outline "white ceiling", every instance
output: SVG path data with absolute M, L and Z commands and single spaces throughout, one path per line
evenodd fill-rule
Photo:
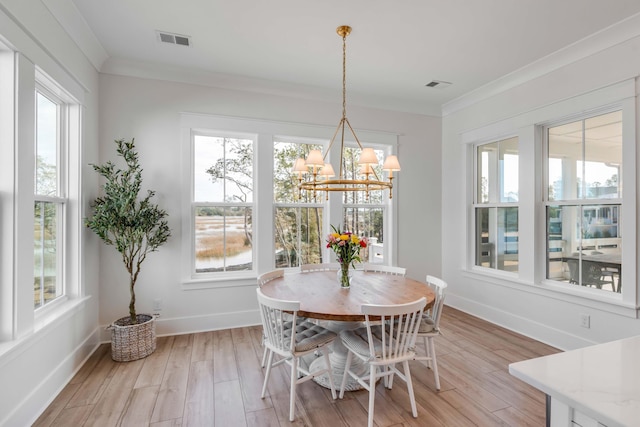
M 301 96 L 341 100 L 342 66 L 342 41 L 335 31 L 338 25 L 349 25 L 354 29 L 347 39 L 347 101 L 374 107 L 431 114 L 445 104 L 558 51 L 640 12 L 640 0 L 242 0 L 71 0 L 77 9 L 75 21 L 67 6 L 65 19 L 58 18 L 100 71 L 116 73 L 135 64 L 207 76 L 228 85 L 259 87 Z M 163 44 L 157 40 L 156 30 L 191 36 L 192 47 Z M 446 89 L 426 88 L 425 84 L 435 79 L 454 83 Z M 53 10 L 62 0 L 42 0 Z M 96 36 L 79 32 L 88 29 Z

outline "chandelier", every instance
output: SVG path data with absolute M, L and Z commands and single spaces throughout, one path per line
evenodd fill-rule
M 298 158 L 294 163 L 293 172 L 297 174 L 298 182 L 298 196 L 301 197 L 303 191 L 309 192 L 315 200 L 318 192 L 325 192 L 327 200 L 329 192 L 337 191 L 346 192 L 364 192 L 367 200 L 371 191 L 375 191 L 389 189 L 389 198 L 392 198 L 392 190 L 393 172 L 401 170 L 397 156 L 393 155 L 388 156 L 383 163 L 382 170 L 388 172 L 388 181 L 381 180 L 376 171 L 379 162 L 373 148 L 364 148 L 360 142 L 346 116 L 346 37 L 351 33 L 351 26 L 339 26 L 336 32 L 343 38 L 342 117 L 330 141 L 328 148 L 323 156 L 320 150 L 311 150 L 306 159 Z M 345 177 L 343 160 L 345 148 L 344 144 L 345 132 L 345 124 L 351 133 L 361 151 L 358 161 L 359 170 L 356 177 L 349 178 Z M 336 179 L 332 164 L 326 162 L 326 157 L 339 134 L 341 143 L 339 175 Z

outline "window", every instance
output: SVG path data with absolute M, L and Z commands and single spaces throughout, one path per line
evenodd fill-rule
M 547 278 L 570 284 L 575 284 L 611 292 L 621 292 L 622 259 L 621 254 L 623 229 L 622 206 L 622 111 L 615 111 L 556 125 L 545 128 L 546 144 L 547 185 L 546 206 Z
M 300 157 L 306 158 L 311 149 L 322 149 L 321 143 L 312 143 L 286 142 L 283 138 L 279 138 L 274 141 L 274 228 L 275 268 L 295 267 L 304 264 L 323 262 L 324 242 L 322 229 L 323 221 L 323 209 L 322 200 L 315 201 L 307 192 L 299 193 L 295 190 L 298 183 L 297 176 L 291 171 L 295 160 Z
M 380 206 L 360 207 L 354 206 L 350 207 L 348 206 L 344 208 L 344 216 L 343 223 L 346 229 L 351 230 L 359 236 L 364 236 L 368 238 L 369 242 L 366 248 L 360 249 L 360 256 L 363 262 L 387 264 L 385 261 L 384 244 L 384 232 L 385 206 Z
M 243 135 L 227 135 L 219 133 L 205 134 L 194 133 L 193 138 L 193 192 L 192 207 L 194 240 L 193 245 L 194 260 L 193 271 L 200 273 L 243 271 L 254 270 L 253 220 L 254 206 L 254 138 Z
M 64 294 L 63 277 L 64 254 L 63 250 L 66 199 L 64 188 L 65 178 L 62 152 L 66 133 L 65 124 L 66 108 L 63 102 L 41 87 L 36 90 L 35 117 L 35 177 L 34 206 L 34 308 L 40 308 Z
M 333 253 L 325 247 L 330 224 L 345 226 L 376 241 L 376 260 L 390 264 L 395 261 L 394 245 L 396 236 L 392 213 L 396 205 L 387 195 L 372 195 L 368 201 L 363 194 L 329 192 L 328 201 L 324 192 L 316 197 L 297 190 L 298 176 L 292 169 L 296 159 L 315 149 L 327 150 L 328 138 L 335 129 L 320 126 L 197 114 L 183 113 L 181 117 L 182 153 L 185 162 L 183 180 L 192 190 L 183 194 L 183 231 L 181 269 L 184 289 L 254 286 L 256 274 L 276 268 L 296 268 L 303 264 L 333 262 Z M 379 160 L 383 160 L 382 152 L 391 153 L 397 142 L 397 135 L 362 130 L 368 146 L 377 147 Z M 337 146 L 332 146 L 328 153 L 335 160 L 340 154 Z M 347 154 L 357 160 L 360 150 L 352 150 Z M 372 258 L 363 250 L 364 261 Z
M 482 267 L 512 272 L 517 272 L 519 264 L 518 249 L 519 240 L 518 203 L 519 194 L 518 171 L 519 154 L 518 149 L 518 137 L 506 139 L 477 146 L 475 152 L 476 175 L 474 208 L 475 212 L 475 265 Z
M 311 263 L 331 262 L 325 250 L 325 236 L 329 231 L 323 231 L 323 204 L 326 200 L 326 193 L 320 193 L 315 202 L 309 193 L 299 194 L 295 190 L 299 178 L 291 172 L 295 160 L 300 157 L 305 158 L 311 149 L 322 149 L 321 143 L 312 141 L 302 143 L 277 141 L 274 144 L 274 156 L 275 246 L 275 268 L 295 267 L 302 264 Z M 385 217 L 388 200 L 382 191 L 372 191 L 368 197 L 365 192 L 339 192 L 342 206 L 342 218 L 329 223 L 339 225 L 361 236 L 369 237 L 370 245 L 359 253 L 364 262 L 384 263 L 384 241 Z M 357 162 L 361 149 L 346 147 L 342 158 L 344 175 L 348 179 L 357 175 Z M 385 150 L 375 149 L 380 164 L 374 168 L 379 177 L 383 178 L 382 161 L 385 156 Z
M 345 228 L 360 236 L 366 236 L 369 240 L 369 245 L 360 251 L 360 256 L 363 262 L 385 263 L 384 246 L 385 215 L 387 203 L 388 192 L 380 191 L 374 191 L 367 196 L 365 192 L 343 192 L 343 218 L 342 223 Z M 347 179 L 356 178 L 358 174 L 357 160 L 360 156 L 360 148 L 345 148 L 343 166 Z M 379 162 L 374 171 L 381 180 L 383 179 L 382 162 L 387 153 L 380 149 L 374 149 Z

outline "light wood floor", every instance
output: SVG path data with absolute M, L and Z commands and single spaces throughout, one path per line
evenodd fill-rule
M 111 361 L 108 344 L 101 345 L 36 422 L 36 426 L 202 426 L 228 427 L 245 426 L 366 426 L 368 395 L 366 391 L 348 392 L 342 400 L 332 400 L 329 391 L 312 382 L 299 385 L 295 423 L 288 422 L 288 369 L 284 365 L 274 370 L 266 399 L 259 398 L 264 374 L 261 366 L 261 327 L 247 327 L 234 329 L 158 338 L 158 350 L 146 359 L 125 363 Z M 435 392 L 432 371 L 419 362 L 412 362 L 411 368 L 418 409 L 418 419 L 412 418 L 405 383 L 396 380 L 391 391 L 378 382 L 375 409 L 375 423 L 380 427 L 423 426 L 545 426 L 545 403 L 543 394 L 508 374 L 508 363 L 559 352 L 554 348 L 483 321 L 446 306 L 441 323 L 443 332 L 436 343 L 442 391 Z

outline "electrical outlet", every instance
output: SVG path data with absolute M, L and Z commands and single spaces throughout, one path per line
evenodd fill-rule
M 581 314 L 580 317 L 580 326 L 584 328 L 590 328 L 590 316 L 586 314 Z
M 162 310 L 162 300 L 158 298 L 153 301 L 153 310 L 156 314 L 157 313 Z

